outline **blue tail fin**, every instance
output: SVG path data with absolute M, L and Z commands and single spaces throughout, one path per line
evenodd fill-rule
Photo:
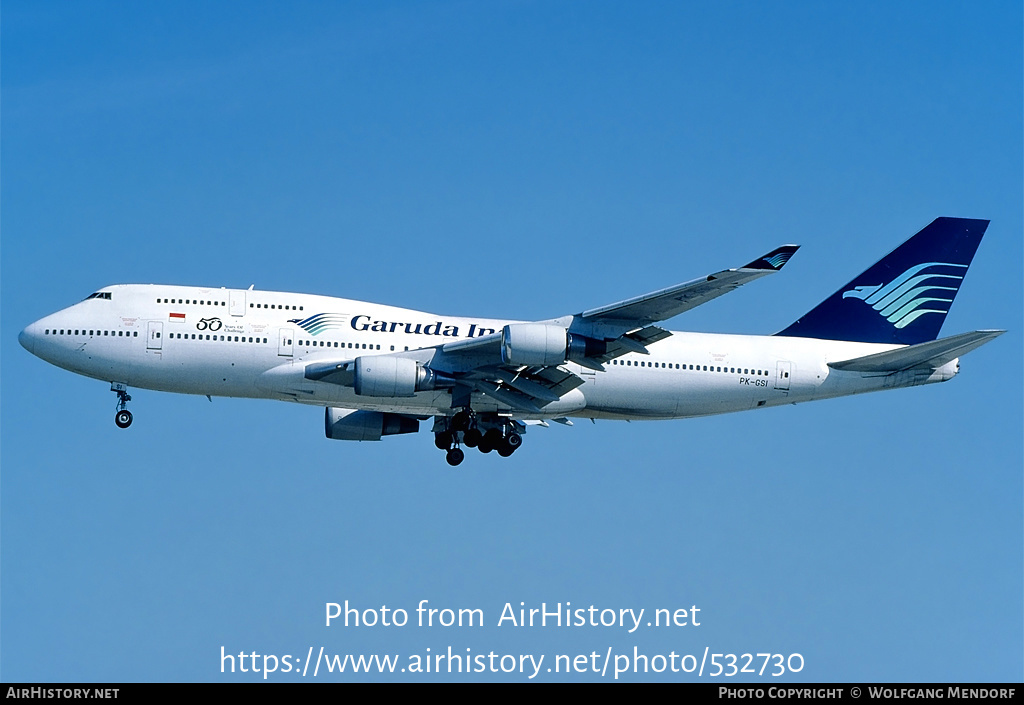
M 775 335 L 861 342 L 902 344 L 910 345 L 935 340 L 987 227 L 989 220 L 938 218 L 801 318 Z

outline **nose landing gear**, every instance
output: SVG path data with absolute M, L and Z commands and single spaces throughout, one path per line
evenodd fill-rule
M 131 425 L 133 418 L 131 412 L 126 409 L 116 411 L 115 418 L 115 424 L 120 428 L 126 428 Z
M 115 416 L 115 424 L 122 429 L 127 428 L 131 425 L 133 418 L 131 412 L 127 410 L 127 403 L 131 401 L 131 397 L 127 392 L 127 386 L 120 383 L 111 383 L 111 391 L 117 392 L 118 400 Z

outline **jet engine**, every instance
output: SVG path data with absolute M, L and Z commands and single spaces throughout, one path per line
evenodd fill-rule
M 590 357 L 605 354 L 608 345 L 604 342 L 576 334 L 571 334 L 561 326 L 538 323 L 507 324 L 502 331 L 501 355 L 503 363 L 511 365 L 545 366 L 562 364 L 568 360 L 578 361 Z
M 433 390 L 440 387 L 452 386 L 454 381 L 423 366 L 412 359 L 386 356 L 362 356 L 355 359 L 354 390 L 359 395 L 378 397 L 412 397 L 416 392 Z
M 378 441 L 384 436 L 419 432 L 419 420 L 396 414 L 328 407 L 325 411 L 325 430 L 327 438 L 338 440 L 371 441 Z
M 501 342 L 501 354 L 503 363 L 511 365 L 558 365 L 566 361 L 568 343 L 568 333 L 564 327 L 538 323 L 509 324 L 503 328 Z

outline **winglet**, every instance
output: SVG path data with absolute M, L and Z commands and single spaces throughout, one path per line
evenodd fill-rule
M 754 269 L 778 271 L 785 265 L 795 252 L 799 249 L 799 245 L 786 245 L 779 247 L 760 258 L 742 267 L 742 269 Z

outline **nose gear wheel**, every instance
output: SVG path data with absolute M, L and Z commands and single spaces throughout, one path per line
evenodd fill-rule
M 115 420 L 115 424 L 122 429 L 127 428 L 131 425 L 133 418 L 131 412 L 127 410 L 127 403 L 131 401 L 131 397 L 123 386 L 118 384 L 112 384 L 112 391 L 115 391 L 118 396 L 118 402 L 116 407 Z

